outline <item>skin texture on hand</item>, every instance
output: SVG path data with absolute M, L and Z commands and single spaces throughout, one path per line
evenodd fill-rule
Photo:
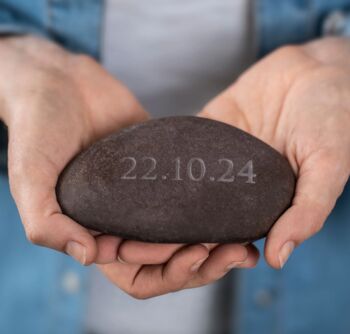
M 128 90 L 120 83 L 105 72 L 101 66 L 87 56 L 70 54 L 54 44 L 38 38 L 30 37 L 4 38 L 0 44 L 0 71 L 5 79 L 0 83 L 1 99 L 1 114 L 9 130 L 9 163 L 8 167 L 11 192 L 17 205 L 28 239 L 34 243 L 68 253 L 84 265 L 97 261 L 106 261 L 98 250 L 99 240 L 94 238 L 90 232 L 62 214 L 56 199 L 55 190 L 57 179 L 60 173 L 73 156 L 94 141 L 103 136 L 122 127 L 147 119 L 147 114 Z
M 265 245 L 265 256 L 268 263 L 275 268 L 282 268 L 294 248 L 320 230 L 343 190 L 350 173 L 350 41 L 339 37 L 314 41 L 302 46 L 286 46 L 272 53 L 249 69 L 231 86 L 208 104 L 199 115 L 228 123 L 240 128 L 265 141 L 287 157 L 297 176 L 296 192 L 291 206 L 278 220 L 268 235 Z
M 189 288 L 207 284 L 221 277 L 233 267 L 253 267 L 256 263 L 259 255 L 255 247 L 230 244 L 226 245 L 211 245 L 151 244 L 124 240 L 114 236 L 104 235 L 87 230 L 62 213 L 56 199 L 55 190 L 58 176 L 69 161 L 80 151 L 96 140 L 121 128 L 147 119 L 148 115 L 130 92 L 92 59 L 83 55 L 73 55 L 54 44 L 42 39 L 28 36 L 2 39 L 0 43 L 0 71 L 5 79 L 0 84 L 0 116 L 9 128 L 9 176 L 11 192 L 15 200 L 28 239 L 33 243 L 67 253 L 84 265 L 96 263 L 110 280 L 129 294 L 137 298 L 147 298 L 185 288 Z

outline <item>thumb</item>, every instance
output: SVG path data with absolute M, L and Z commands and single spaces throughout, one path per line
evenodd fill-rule
M 342 192 L 349 176 L 349 167 L 341 163 L 342 159 L 336 159 L 334 154 L 329 153 L 311 156 L 302 164 L 299 172 L 295 195 L 292 205 L 279 219 L 272 228 L 267 238 L 265 245 L 265 257 L 268 263 L 273 267 L 277 269 L 282 268 L 288 259 L 295 247 L 321 230 L 325 221 L 333 208 L 337 199 Z
M 28 240 L 34 244 L 54 249 L 68 254 L 84 265 L 90 264 L 94 261 L 97 254 L 97 248 L 95 239 L 87 230 L 68 217 L 62 214 L 58 203 L 56 199 L 55 187 L 57 176 L 55 168 L 48 163 L 45 163 L 43 158 L 39 164 L 33 165 L 34 158 L 26 161 L 19 161 L 15 165 L 12 157 L 12 163 L 9 164 L 9 175 L 11 192 L 17 206 L 26 234 Z

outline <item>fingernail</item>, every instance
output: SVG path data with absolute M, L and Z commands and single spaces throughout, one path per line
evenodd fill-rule
M 282 247 L 279 253 L 279 257 L 280 267 L 282 269 L 286 263 L 288 259 L 293 251 L 295 247 L 295 243 L 292 241 L 287 241 Z
M 87 264 L 86 263 L 86 247 L 79 243 L 74 241 L 69 241 L 67 244 L 66 249 L 66 253 L 72 257 L 77 261 L 83 265 Z
M 207 258 L 208 257 L 205 257 L 194 264 L 192 265 L 191 270 L 192 272 L 196 272 L 202 264 Z
M 123 264 L 127 264 L 128 263 L 124 261 L 124 259 L 123 261 L 119 255 L 117 257 L 117 261 Z
M 226 271 L 228 271 L 234 268 L 235 268 L 240 265 L 244 263 L 246 261 L 241 261 L 243 262 L 234 262 L 230 264 L 226 267 Z

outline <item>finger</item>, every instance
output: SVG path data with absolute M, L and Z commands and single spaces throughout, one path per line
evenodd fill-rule
M 95 240 L 87 231 L 87 230 L 68 217 L 57 212 L 53 212 L 48 216 L 43 216 L 38 214 L 21 216 L 24 226 L 27 238 L 33 244 L 50 248 L 67 254 L 83 265 L 88 265 L 94 262 L 97 254 L 97 246 Z
M 159 264 L 166 263 L 171 257 L 175 252 L 184 246 L 184 244 L 162 244 L 142 242 L 139 241 L 125 240 L 119 248 L 118 255 L 119 259 L 122 263 L 137 264 Z
M 175 243 L 177 244 L 160 244 L 144 242 L 130 240 L 126 240 L 120 245 L 118 253 L 118 259 L 121 263 L 138 264 L 159 264 L 166 263 L 176 251 L 185 246 L 185 244 Z M 216 247 L 217 247 L 218 243 L 203 243 L 202 245 L 206 247 L 210 251 Z
M 109 279 L 123 290 L 135 298 L 140 299 L 144 299 L 180 290 L 193 276 L 198 269 L 199 263 L 205 260 L 208 255 L 208 250 L 201 245 L 192 245 L 183 248 L 176 252 L 166 265 L 148 265 L 142 266 L 117 263 L 99 266 Z
M 106 276 L 109 281 L 130 295 L 134 294 L 133 293 L 133 282 L 138 273 L 143 266 L 141 265 L 127 264 L 123 264 L 117 261 L 113 263 L 103 264 L 96 264 L 97 268 Z
M 338 163 L 343 159 L 332 158 L 332 154 L 313 156 L 303 163 L 299 173 L 295 194 L 292 205 L 278 220 L 273 227 L 268 236 L 265 245 L 265 256 L 268 263 L 275 268 L 282 268 L 293 251 L 295 247 L 318 232 L 322 227 L 327 217 L 333 208 L 337 199 L 343 190 L 349 175 L 346 166 L 342 166 Z
M 197 275 L 186 286 L 186 288 L 191 288 L 209 284 L 221 278 L 229 271 L 234 268 L 241 267 L 246 267 L 246 268 L 255 266 L 259 256 L 257 249 L 253 245 L 245 246 L 237 244 L 225 244 L 217 247 L 216 249 L 212 251 L 209 257 L 202 265 L 198 271 Z
M 117 259 L 119 245 L 122 244 L 122 239 L 119 237 L 108 235 L 101 235 L 96 237 L 95 238 L 96 242 L 98 251 L 96 256 L 95 263 L 100 264 L 114 263 Z

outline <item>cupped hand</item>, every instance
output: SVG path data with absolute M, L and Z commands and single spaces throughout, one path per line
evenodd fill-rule
M 296 191 L 291 207 L 279 218 L 268 235 L 265 245 L 265 256 L 269 264 L 275 268 L 282 268 L 295 247 L 319 231 L 343 190 L 350 173 L 350 41 L 342 38 L 332 38 L 319 40 L 300 46 L 286 46 L 277 50 L 260 61 L 243 74 L 235 83 L 208 104 L 200 114 L 200 116 L 222 121 L 240 128 L 265 141 L 287 157 L 297 177 Z
M 26 36 L 1 39 L 0 46 L 0 71 L 3 79 L 0 84 L 0 113 L 9 130 L 9 161 L 8 166 L 11 191 L 19 211 L 27 237 L 33 243 L 68 253 L 81 263 L 86 265 L 95 262 L 103 263 L 116 260 L 116 245 L 121 241 L 118 237 L 96 236 L 63 214 L 56 199 L 55 189 L 58 176 L 69 161 L 80 151 L 96 140 L 118 129 L 146 119 L 147 114 L 129 91 L 119 82 L 106 73 L 99 64 L 87 56 L 71 54 L 53 43 L 39 38 Z

